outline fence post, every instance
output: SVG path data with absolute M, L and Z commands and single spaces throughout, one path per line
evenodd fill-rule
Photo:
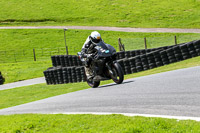
M 147 46 L 146 37 L 144 37 L 144 41 L 145 49 L 147 49 Z
M 64 38 L 65 42 L 66 54 L 66 55 L 70 54 L 68 52 L 68 48 L 66 42 L 66 36 L 65 32 L 67 29 L 66 27 L 64 30 Z
M 119 51 L 125 51 L 125 47 L 124 44 L 121 43 L 121 38 L 119 38 L 118 41 L 119 47 Z
M 118 41 L 119 51 L 121 51 L 121 38 L 119 38 Z
M 33 47 L 33 49 L 34 61 L 36 61 L 36 57 L 35 50 Z
M 175 41 L 175 45 L 177 45 L 177 38 L 178 37 L 174 36 Z

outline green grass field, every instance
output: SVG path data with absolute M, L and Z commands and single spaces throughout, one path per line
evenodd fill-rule
M 52 49 L 54 48 L 65 47 L 64 36 L 64 31 L 61 29 L 10 29 L 6 30 L 0 30 L 0 51 L 14 51 L 19 52 L 20 50 L 22 55 L 23 54 L 23 50 L 30 50 L 31 52 L 28 54 L 32 54 L 32 50 L 34 48 L 36 49 L 36 53 L 37 53 L 37 49 L 47 48 Z M 148 48 L 150 48 L 169 45 L 173 45 L 174 43 L 174 38 L 175 34 L 177 37 L 178 43 L 181 43 L 186 42 L 200 38 L 200 34 L 184 33 L 130 33 L 124 32 L 104 31 L 98 31 L 100 32 L 102 37 L 105 42 L 112 45 L 116 48 L 118 47 L 118 38 L 122 38 L 122 41 L 129 50 L 136 49 L 144 49 L 144 37 L 148 38 L 147 39 Z M 67 44 L 70 50 L 70 54 L 76 54 L 76 52 L 80 50 L 83 44 L 88 36 L 93 31 L 89 30 L 69 30 L 66 32 Z M 5 52 L 0 54 L 5 55 Z M 26 51 L 25 52 L 25 57 L 26 55 Z
M 137 117 L 130 117 L 119 115 L 64 115 L 60 114 L 54 115 L 48 115 L 30 114 L 27 115 L 20 115 L 0 116 L 0 131 L 4 132 L 21 133 L 31 132 L 44 133 L 44 132 L 51 133 L 59 133 L 64 132 L 69 133 L 67 132 L 78 133 L 95 133 L 93 132 L 101 133 L 105 132 L 114 133 L 200 133 L 200 122 L 191 121 L 187 120 L 188 121 L 179 121 L 172 119 L 153 118 Z
M 73 25 L 108 26 L 131 27 L 160 27 L 191 28 L 200 28 L 200 17 L 199 19 L 200 11 L 200 0 L 162 0 L 126 0 L 124 3 L 124 0 L 100 0 L 96 1 L 88 0 L 83 1 L 69 0 L 53 0 L 55 1 L 43 0 L 41 3 L 41 0 L 28 1 L 22 0 L 1 0 L 0 5 L 1 5 L 0 12 L 0 25 L 4 26 L 17 25 Z

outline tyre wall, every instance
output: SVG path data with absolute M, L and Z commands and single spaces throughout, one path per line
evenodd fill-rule
M 54 67 L 49 69 L 45 71 L 44 72 L 45 77 L 47 84 L 64 84 L 69 83 L 84 82 L 86 78 L 85 75 L 85 71 L 83 66 L 75 66 L 71 67 Z
M 0 85 L 4 83 L 5 79 L 3 77 L 1 71 L 0 73 Z
M 146 49 L 129 51 L 125 51 L 117 52 L 117 60 L 120 65 L 121 65 L 125 75 L 128 74 L 139 72 L 147 70 L 166 65 L 184 60 L 188 59 L 193 57 L 200 56 L 200 40 L 196 40 L 194 41 L 185 43 L 177 45 L 168 46 L 150 49 Z M 44 70 L 44 74 L 47 84 L 61 84 L 79 82 L 84 82 L 86 78 L 84 68 L 82 63 L 76 55 L 57 55 L 55 56 L 51 56 L 52 62 L 53 67 L 50 68 L 45 71 Z

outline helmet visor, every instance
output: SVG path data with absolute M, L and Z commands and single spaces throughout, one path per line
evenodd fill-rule
M 91 40 L 95 43 L 99 43 L 101 39 L 100 38 L 98 39 L 93 39 Z

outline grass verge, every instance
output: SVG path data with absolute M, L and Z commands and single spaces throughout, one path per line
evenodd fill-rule
M 5 83 L 9 83 L 23 80 L 35 78 L 44 76 L 43 71 L 44 71 L 49 67 L 52 65 L 51 61 L 45 60 L 43 61 L 36 61 L 38 62 L 31 61 L 15 63 L 6 63 L 0 64 L 0 71 L 3 72 L 3 76 L 5 79 Z
M 87 84 L 82 82 L 83 83 L 74 83 L 58 85 L 54 85 L 38 84 L 29 86 L 14 88 L 15 89 L 4 90 L 0 91 L 0 109 L 13 106 L 31 102 L 34 101 L 50 97 L 62 94 L 64 94 L 72 92 L 89 88 Z
M 176 0 L 147 0 L 149 1 L 141 0 L 126 0 L 126 2 L 123 0 L 103 0 L 93 1 L 89 0 L 83 1 L 67 0 L 54 0 L 53 2 L 48 0 L 44 0 L 41 3 L 41 0 L 27 1 L 17 0 L 19 1 L 7 0 L 1 0 L 0 5 L 1 5 L 0 12 L 0 26 L 21 25 L 74 25 L 107 26 L 132 27 L 160 27 L 191 28 L 200 28 L 199 8 L 200 2 L 199 0 L 179 0 L 178 5 Z
M 97 132 L 108 132 L 123 133 L 121 132 L 130 133 L 148 133 L 152 132 L 161 133 L 180 133 L 184 132 L 191 133 L 198 133 L 200 130 L 200 123 L 195 121 L 179 121 L 172 119 L 153 118 L 137 117 L 129 117 L 121 115 L 65 115 L 61 114 L 51 115 L 27 114 L 25 115 L 18 115 L 0 116 L 0 131 L 7 132 L 13 132 L 17 133 L 26 132 L 39 132 L 37 133 L 50 132 L 54 133 L 61 132 L 75 132 L 73 133 L 82 132 L 92 133 Z
M 27 57 L 28 55 L 33 54 L 33 48 L 35 48 L 38 56 L 42 56 L 41 53 L 37 53 L 37 49 L 47 48 L 51 49 L 61 47 L 65 47 L 64 32 L 62 29 L 5 29 L 0 29 L 0 52 L 1 56 L 5 55 L 9 55 L 9 51 L 12 51 L 12 56 L 16 51 L 16 57 L 19 52 Z M 112 45 L 117 49 L 118 47 L 118 38 L 122 38 L 122 43 L 124 43 L 127 50 L 140 49 L 144 49 L 144 37 L 147 37 L 147 42 L 148 48 L 156 48 L 154 47 L 173 45 L 174 43 L 174 36 L 177 35 L 177 42 L 180 43 L 191 41 L 200 38 L 200 34 L 190 33 L 134 33 L 128 32 L 106 31 L 99 31 L 102 37 L 105 42 Z M 69 48 L 71 54 L 75 54 L 81 50 L 82 46 L 86 39 L 91 33 L 91 30 L 73 30 L 69 29 L 66 33 L 67 44 Z M 44 53 L 48 58 L 50 54 L 46 54 Z M 30 49 L 30 52 L 26 51 Z M 5 50 L 7 52 L 1 52 Z M 25 52 L 22 51 L 25 50 Z

